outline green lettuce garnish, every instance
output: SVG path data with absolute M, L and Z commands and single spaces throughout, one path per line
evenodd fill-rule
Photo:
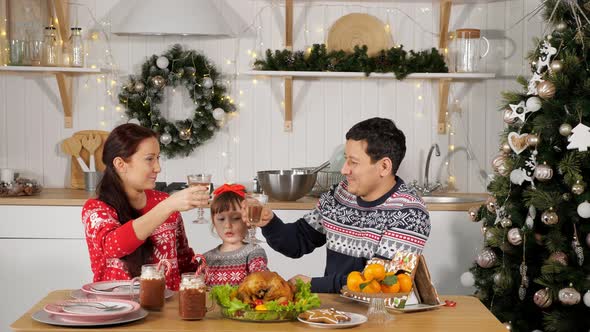
M 294 301 L 287 303 L 280 303 L 276 301 L 270 301 L 265 303 L 267 311 L 256 311 L 251 309 L 249 305 L 243 302 L 236 297 L 238 286 L 223 285 L 212 287 L 210 294 L 213 300 L 217 302 L 222 308 L 226 312 L 233 317 L 238 319 L 253 320 L 270 320 L 295 319 L 296 315 L 307 310 L 319 307 L 321 305 L 320 300 L 317 294 L 311 292 L 311 284 L 302 281 L 298 279 L 296 282 L 296 289 Z

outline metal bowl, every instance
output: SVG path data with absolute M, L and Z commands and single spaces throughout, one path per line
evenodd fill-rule
M 258 171 L 257 176 L 260 184 L 264 192 L 273 199 L 283 201 L 294 201 L 308 194 L 315 185 L 317 175 L 306 170 L 271 170 L 267 171 Z

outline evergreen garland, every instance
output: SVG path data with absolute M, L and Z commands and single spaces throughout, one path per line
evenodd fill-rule
M 448 69 L 444 61 L 444 57 L 434 48 L 417 52 L 410 49 L 409 53 L 403 49 L 403 45 L 386 50 L 381 50 L 378 55 L 369 57 L 367 53 L 367 46 L 355 46 L 353 54 L 342 51 L 332 51 L 328 52 L 325 44 L 314 44 L 309 52 L 284 50 L 267 50 L 265 59 L 257 59 L 254 64 L 255 70 L 273 71 L 299 71 L 364 72 L 367 76 L 371 73 L 394 73 L 397 79 L 402 79 L 412 73 L 447 73 Z
M 180 44 L 176 44 L 160 56 L 152 55 L 142 66 L 140 76 L 130 76 L 128 82 L 124 85 L 118 96 L 120 103 L 126 107 L 125 113 L 129 119 L 137 119 L 141 125 L 151 129 L 160 135 L 160 145 L 162 153 L 170 158 L 180 155 L 187 156 L 198 146 L 203 144 L 214 135 L 215 130 L 219 129 L 219 123 L 213 116 L 212 111 L 220 107 L 225 113 L 234 112 L 236 109 L 230 97 L 226 95 L 226 88 L 221 82 L 221 75 L 208 58 L 194 50 L 185 50 Z M 163 117 L 158 106 L 163 100 L 165 86 L 179 87 L 184 86 L 189 92 L 190 97 L 195 105 L 193 116 L 183 120 L 172 122 Z M 164 68 L 158 68 L 156 61 L 162 56 L 168 59 L 168 66 Z M 204 83 L 209 77 L 212 81 L 212 88 L 207 88 Z M 168 144 L 162 139 L 165 135 L 170 135 L 171 140 Z

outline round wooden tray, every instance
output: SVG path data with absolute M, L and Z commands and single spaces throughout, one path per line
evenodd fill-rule
M 381 20 L 374 16 L 360 13 L 353 13 L 339 18 L 331 27 L 329 31 L 326 44 L 329 51 L 336 50 L 341 50 L 351 53 L 354 51 L 354 46 L 359 46 L 366 45 L 368 48 L 368 56 L 374 56 L 384 49 L 389 49 L 393 43 L 390 32 L 386 30 L 385 25 Z

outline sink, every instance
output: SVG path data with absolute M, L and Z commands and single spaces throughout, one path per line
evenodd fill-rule
M 432 195 L 422 196 L 423 201 L 428 204 L 445 204 L 472 203 L 483 202 L 487 199 L 487 195 L 477 195 L 474 194 L 470 195 L 463 195 L 459 196 L 447 195 Z

